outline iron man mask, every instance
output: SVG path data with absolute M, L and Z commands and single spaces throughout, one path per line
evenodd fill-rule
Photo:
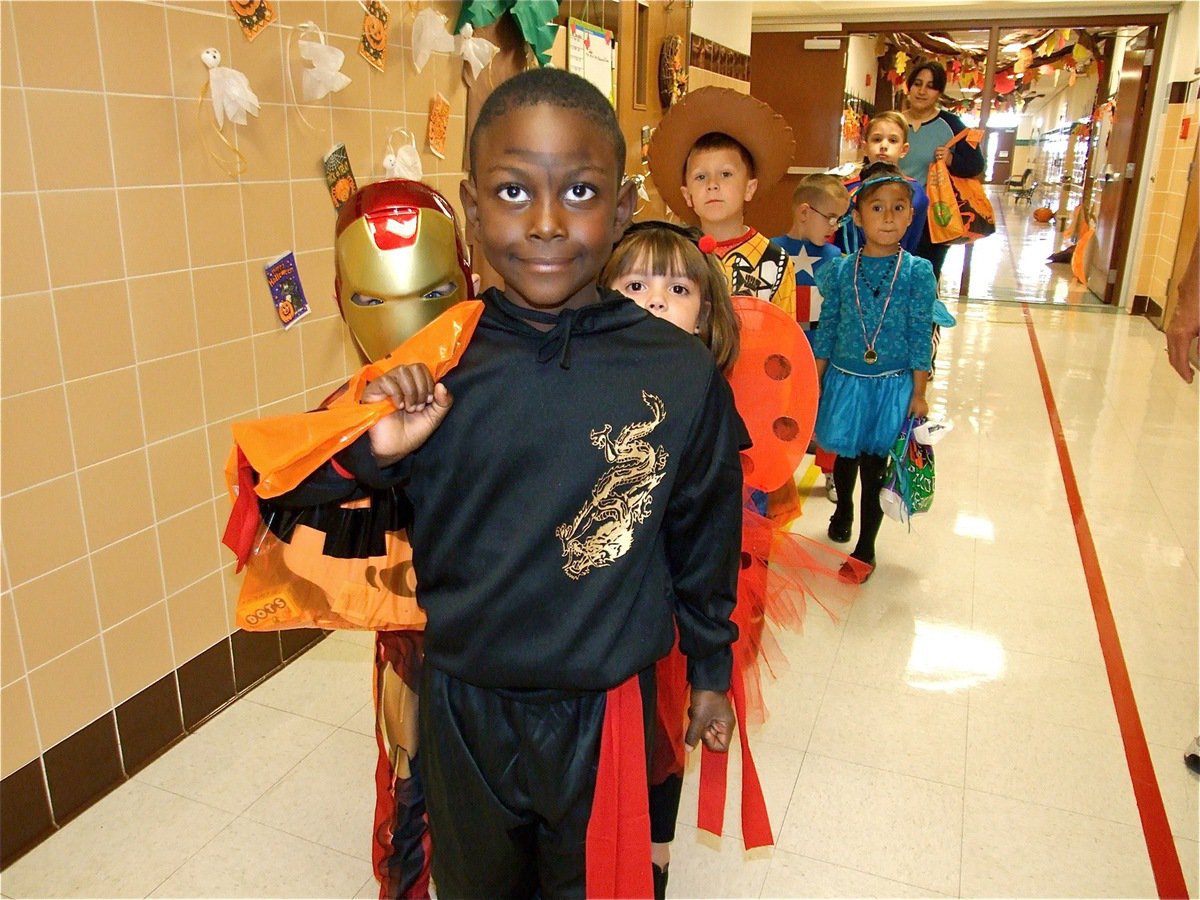
M 335 288 L 340 310 L 361 353 L 370 361 L 377 361 L 452 305 L 471 296 L 470 270 L 452 206 L 440 193 L 420 182 L 395 179 L 377 182 L 363 187 L 341 208 L 337 222 L 335 244 Z

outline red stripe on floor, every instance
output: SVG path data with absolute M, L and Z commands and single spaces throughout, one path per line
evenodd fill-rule
M 1092 606 L 1136 800 L 1159 896 L 1163 898 L 1188 898 L 1187 887 L 1148 748 L 1101 570 L 1082 502 L 1054 397 L 1028 305 L 1021 304 L 1046 404 Z

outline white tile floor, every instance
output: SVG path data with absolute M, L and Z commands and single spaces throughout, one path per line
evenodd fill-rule
M 687 783 L 669 890 L 676 897 L 1151 896 L 1157 895 L 1023 311 L 1001 304 L 960 304 L 960 326 L 945 333 L 932 394 L 936 413 L 954 419 L 957 428 L 938 448 L 938 501 L 910 532 L 886 520 L 879 543 L 880 568 L 839 624 L 811 610 L 803 635 L 783 636 L 791 670 L 766 690 L 772 717 L 753 737 L 778 846 L 745 854 L 732 801 L 723 840 L 696 831 L 694 772 Z M 375 746 L 371 737 L 369 635 L 339 632 L 253 692 L 1 874 L 0 889 L 6 897 L 368 897 L 376 893 L 369 860 Z M 1162 336 L 1141 319 L 1044 305 L 1032 310 L 1168 817 L 1192 896 L 1197 896 L 1200 783 L 1182 764 L 1181 750 L 1200 728 L 1197 664 L 1197 394 L 1167 368 Z M 820 537 L 832 507 L 814 491 L 797 530 Z
M 1036 204 L 1018 203 L 1000 186 L 993 185 L 986 187 L 996 218 L 996 235 L 975 243 L 972 249 L 968 293 L 970 298 L 1056 304 L 1100 306 L 1101 300 L 1072 278 L 1069 263 L 1048 264 L 1047 259 L 1052 253 L 1072 244 L 1055 222 L 1039 223 L 1031 217 Z M 958 297 L 966 249 L 959 244 L 951 248 L 944 265 L 941 284 L 943 295 Z

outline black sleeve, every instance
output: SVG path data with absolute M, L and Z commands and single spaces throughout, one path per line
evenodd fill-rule
M 407 480 L 410 456 L 390 466 L 381 468 L 370 450 L 369 437 L 365 434 L 335 455 L 336 467 L 333 462 L 325 463 L 291 491 L 271 500 L 274 505 L 286 508 L 310 507 L 335 502 L 341 502 L 363 496 L 368 489 L 384 489 L 401 485 Z
M 676 597 L 676 618 L 680 635 L 680 649 L 688 660 L 688 678 L 695 689 L 727 691 L 732 669 L 732 644 L 737 636 L 737 627 L 730 620 L 736 602 L 741 544 L 742 514 L 742 476 L 739 447 L 748 444 L 745 428 L 735 409 L 730 386 L 714 368 L 704 404 L 692 426 L 668 508 L 664 528 L 666 549 Z
M 971 146 L 965 138 L 956 143 L 952 149 L 951 161 L 948 167 L 951 174 L 957 177 L 966 178 L 974 178 L 984 171 L 985 163 L 981 148 Z M 954 115 L 943 110 L 940 114 L 950 127 L 953 133 L 957 135 L 966 128 L 961 119 Z

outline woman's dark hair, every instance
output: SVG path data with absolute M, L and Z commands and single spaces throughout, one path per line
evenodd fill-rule
M 928 71 L 933 87 L 940 93 L 944 93 L 947 82 L 947 76 L 945 68 L 941 63 L 934 60 L 922 60 L 910 66 L 906 79 L 906 84 L 910 91 L 914 82 L 921 71 Z

